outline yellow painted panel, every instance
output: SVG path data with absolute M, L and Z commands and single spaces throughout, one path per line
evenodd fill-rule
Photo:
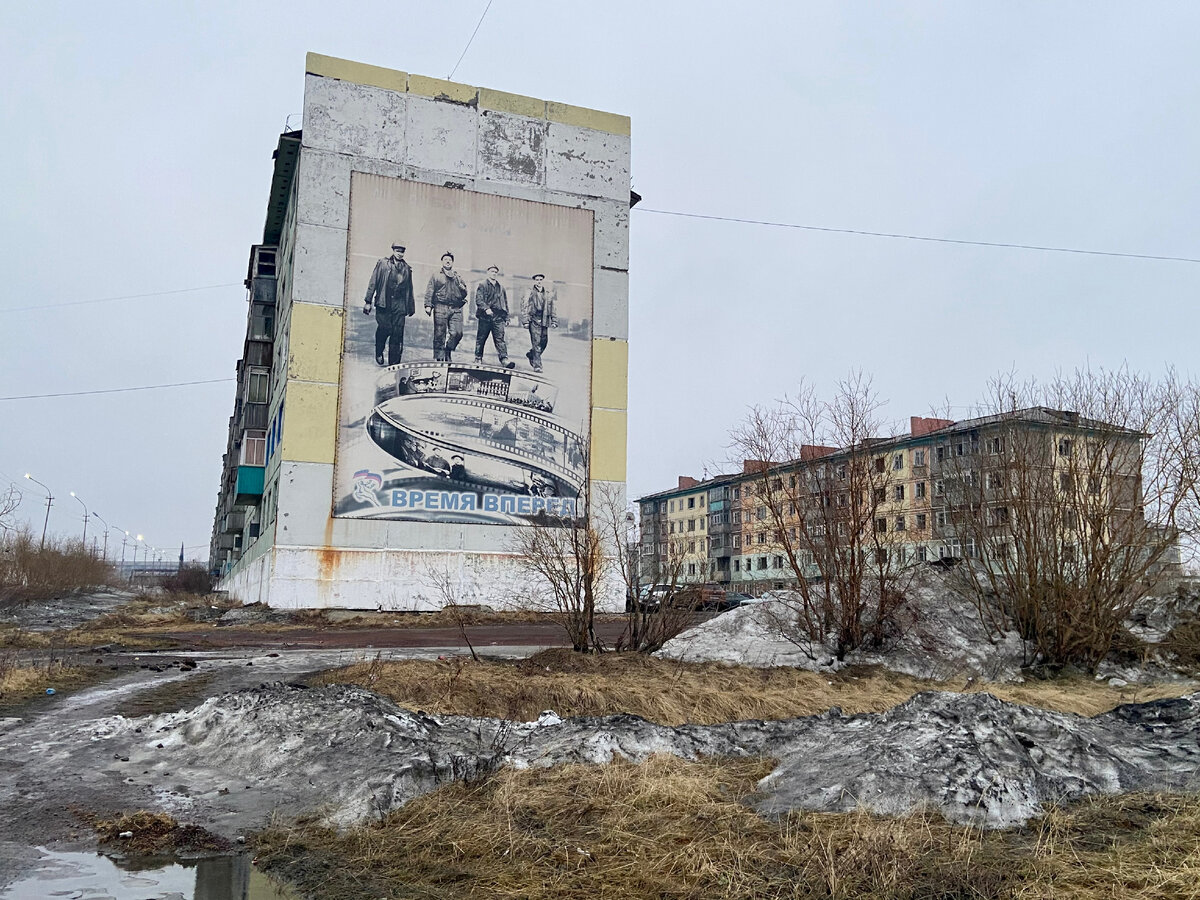
M 593 408 L 627 409 L 628 389 L 628 343 L 624 341 L 603 339 L 597 339 L 592 342 L 593 351 L 592 362 L 592 404 Z
M 327 56 L 310 52 L 306 54 L 306 73 L 402 92 L 407 90 L 408 74 L 405 72 Z
M 544 118 L 546 114 L 546 102 L 538 99 L 485 88 L 480 88 L 479 93 L 479 107 L 536 118 Z
M 333 463 L 337 418 L 338 393 L 336 384 L 321 384 L 299 381 L 289 381 L 286 388 L 284 424 L 280 459 L 287 461 Z
M 340 351 L 342 344 L 343 311 L 341 307 L 332 307 L 294 301 L 291 308 L 291 319 L 289 343 L 288 378 L 337 384 L 340 372 Z
M 591 476 L 592 480 L 613 481 L 626 481 L 627 415 L 624 410 L 594 409 L 592 413 L 591 450 Z
M 408 91 L 414 94 L 463 103 L 470 103 L 476 101 L 478 94 L 478 88 L 450 81 L 413 74 L 408 77 Z
M 547 101 L 547 118 L 554 122 L 588 128 L 609 133 L 628 136 L 631 132 L 630 118 L 626 116 L 560 103 Z

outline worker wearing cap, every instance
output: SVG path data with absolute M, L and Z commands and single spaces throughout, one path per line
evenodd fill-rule
M 548 291 L 544 285 L 544 274 L 538 273 L 533 276 L 533 284 L 523 300 L 521 319 L 523 324 L 528 327 L 532 347 L 526 354 L 534 371 L 542 371 L 542 355 L 548 342 L 548 328 L 557 326 L 555 311 L 556 294 L 553 284 Z
M 374 304 L 376 316 L 375 358 L 378 365 L 385 365 L 384 348 L 387 347 L 387 365 L 399 364 L 402 357 L 406 317 L 413 315 L 415 311 L 414 295 L 410 267 L 404 259 L 405 247 L 398 243 L 393 243 L 391 256 L 378 260 L 371 276 L 364 302 L 363 314 L 370 315 Z
M 475 363 L 482 363 L 485 346 L 490 334 L 499 358 L 500 365 L 510 369 L 516 367 L 508 358 L 505 332 L 508 318 L 508 303 L 505 288 L 498 281 L 499 268 L 493 264 L 487 268 L 487 278 L 478 284 L 475 291 L 475 310 L 477 321 L 477 331 L 475 353 Z
M 469 295 L 467 285 L 454 269 L 454 255 L 448 250 L 441 257 L 442 268 L 431 276 L 425 295 L 424 304 L 427 315 L 433 315 L 434 324 L 433 347 L 435 360 L 449 362 L 462 337 L 462 309 Z

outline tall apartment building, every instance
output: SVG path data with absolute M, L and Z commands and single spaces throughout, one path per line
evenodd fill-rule
M 892 565 L 977 556 L 980 541 L 1004 535 L 1011 510 L 1007 483 L 1022 473 L 1035 473 L 1056 491 L 1083 498 L 1080 510 L 1090 506 L 1114 519 L 1141 516 L 1140 446 L 1144 436 L 1103 423 L 1084 420 L 1074 413 L 1040 407 L 962 421 L 912 417 L 908 435 L 867 442 L 857 448 L 805 447 L 800 459 L 771 464 L 746 459 L 742 472 L 701 482 L 681 477 L 678 488 L 638 499 L 643 526 L 641 550 L 647 572 L 672 573 L 685 582 L 707 581 L 750 592 L 784 587 L 795 580 L 797 568 L 815 578 L 819 571 L 807 549 L 827 537 L 832 547 L 851 530 L 870 539 L 857 542 L 862 552 L 884 553 Z M 707 494 L 707 561 L 691 551 L 690 535 L 671 523 L 682 500 Z M 1063 552 L 1068 552 L 1082 529 L 1107 526 L 1070 521 L 1080 517 L 1066 507 L 1047 526 L 1062 531 Z M 1105 464 L 1095 463 L 1101 443 Z
M 251 250 L 248 327 L 214 521 L 211 560 L 223 588 L 245 602 L 264 601 L 278 607 L 434 608 L 442 604 L 435 577 L 452 572 L 459 599 L 485 601 L 518 593 L 527 577 L 516 561 L 514 528 L 581 515 L 591 486 L 625 498 L 629 210 L 636 197 L 630 190 L 630 121 L 624 116 L 309 53 L 306 60 L 302 129 L 282 134 L 276 149 L 262 241 Z

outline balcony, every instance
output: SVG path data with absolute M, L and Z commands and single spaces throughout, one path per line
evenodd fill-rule
M 265 469 L 260 466 L 238 466 L 237 471 L 235 488 L 232 492 L 235 504 L 249 504 L 256 505 L 263 493 Z
M 245 514 L 244 510 L 235 510 L 225 515 L 224 524 L 222 530 L 223 533 L 230 533 L 241 532 L 245 525 Z
M 268 420 L 268 403 L 247 403 L 242 406 L 241 417 L 241 428 L 246 429 L 266 429 Z

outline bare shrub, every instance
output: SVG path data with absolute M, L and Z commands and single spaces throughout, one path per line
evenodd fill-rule
M 27 529 L 9 530 L 0 540 L 0 597 L 12 600 L 31 600 L 64 595 L 72 592 L 94 588 L 107 583 L 112 576 L 112 570 L 107 562 L 90 552 L 81 541 L 50 538 L 42 548 Z
M 741 509 L 757 552 L 782 555 L 794 580 L 794 593 L 782 601 L 790 608 L 783 636 L 817 644 L 831 643 L 839 660 L 859 646 L 883 647 L 896 628 L 895 618 L 904 601 L 903 581 L 906 564 L 903 529 L 896 527 L 892 489 L 898 484 L 889 447 L 897 431 L 881 419 L 882 404 L 868 376 L 856 371 L 840 381 L 831 399 L 818 399 L 811 385 L 801 384 L 797 393 L 770 406 L 752 408 L 747 418 L 731 435 L 731 447 L 745 463 Z
M 206 566 L 197 564 L 182 565 L 177 572 L 163 579 L 162 584 L 165 591 L 170 594 L 181 594 L 204 595 L 212 593 L 215 581 L 213 576 Z
M 967 452 L 947 453 L 943 477 L 947 522 L 964 545 L 965 564 L 956 568 L 960 584 L 975 598 L 983 620 L 998 630 L 1015 628 L 1026 642 L 1031 658 L 1045 663 L 1080 665 L 1091 672 L 1112 649 L 1126 621 L 1163 572 L 1177 567 L 1179 550 L 1193 544 L 1197 531 L 1197 502 L 1200 486 L 1200 403 L 1197 387 L 1171 373 L 1159 381 L 1123 368 L 1115 371 L 1078 370 L 1045 383 L 1019 382 L 1011 375 L 995 378 L 970 432 L 958 436 Z

